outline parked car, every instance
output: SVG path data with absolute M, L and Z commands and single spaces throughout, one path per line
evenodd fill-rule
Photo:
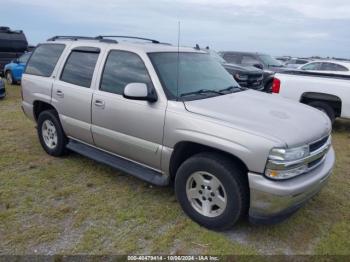
M 5 76 L 8 84 L 15 84 L 20 82 L 22 77 L 23 72 L 27 62 L 31 54 L 31 52 L 30 52 L 23 54 L 20 58 L 16 59 L 15 59 L 10 63 L 6 65 L 5 64 L 4 70 Z
M 6 95 L 5 85 L 4 81 L 0 78 L 0 99 L 3 99 Z
M 290 60 L 293 58 L 290 56 L 276 56 L 278 57 L 273 57 L 284 65 Z
M 0 74 L 3 75 L 4 73 L 3 69 L 6 64 L 10 63 L 10 61 L 19 57 L 27 50 L 28 44 L 25 35 L 23 31 L 17 30 L 12 30 L 8 27 L 0 27 Z
M 311 60 L 300 58 L 293 58 L 291 59 L 285 63 L 285 67 L 289 68 L 296 69 L 305 64 L 309 63 Z
M 294 212 L 324 186 L 333 169 L 335 156 L 331 143 L 331 123 L 324 114 L 308 106 L 250 89 L 242 89 L 227 71 L 209 55 L 199 50 L 162 44 L 155 40 L 145 43 L 118 42 L 110 37 L 99 36 L 94 38 L 66 37 L 57 36 L 50 39 L 36 48 L 28 62 L 22 81 L 23 100 L 22 105 L 24 113 L 36 123 L 39 140 L 44 150 L 52 156 L 61 156 L 69 149 L 135 176 L 155 185 L 168 185 L 173 181 L 177 198 L 184 211 L 195 221 L 204 226 L 213 229 L 230 227 L 248 214 L 252 222 L 277 222 Z
M 229 63 L 233 63 L 242 65 L 247 66 L 253 66 L 264 71 L 264 84 L 266 92 L 271 92 L 272 83 L 273 79 L 274 73 L 282 69 L 283 68 L 283 64 L 275 59 L 269 55 L 260 53 L 241 52 L 231 51 L 226 51 L 224 52 L 220 52 L 220 55 Z
M 350 119 L 350 76 L 320 73 L 316 73 L 299 71 L 293 71 L 276 74 L 273 86 L 272 93 L 296 101 L 312 106 L 326 113 L 332 122 L 338 117 Z
M 226 62 L 218 53 L 213 50 L 208 49 L 210 48 L 206 48 L 204 49 L 200 49 L 202 50 L 209 53 L 212 57 L 220 63 L 234 78 L 241 87 L 244 87 L 260 91 L 264 90 L 263 71 L 252 66 L 241 66 L 239 65 Z
M 329 74 L 333 73 L 343 75 L 350 75 L 350 62 L 345 61 L 325 60 L 321 60 L 317 61 L 313 61 L 299 67 L 300 70 L 308 71 L 318 73 L 322 73 Z

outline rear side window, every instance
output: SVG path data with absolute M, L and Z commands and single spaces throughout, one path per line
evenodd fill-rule
M 321 70 L 328 71 L 347 71 L 349 70 L 345 67 L 341 65 L 333 63 L 322 63 L 322 65 Z
M 115 51 L 110 52 L 108 56 L 102 76 L 100 87 L 100 90 L 108 92 L 122 95 L 124 91 L 125 86 L 130 83 L 144 83 L 151 88 L 152 83 L 147 70 L 143 62 L 140 57 L 136 54 L 130 52 L 124 51 Z
M 69 56 L 63 69 L 60 80 L 69 83 L 89 88 L 90 87 L 93 74 L 98 57 L 100 53 L 94 52 L 86 52 L 77 50 L 75 51 L 73 50 Z
M 62 53 L 65 47 L 65 44 L 44 44 L 38 46 L 34 51 L 28 62 L 25 73 L 35 75 L 47 77 L 51 76 L 52 73 L 56 65 L 58 60 Z

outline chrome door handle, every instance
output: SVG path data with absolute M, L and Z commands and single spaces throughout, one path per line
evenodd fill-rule
M 105 106 L 105 102 L 102 100 L 96 99 L 94 102 L 95 106 L 97 107 L 104 108 Z
M 57 89 L 56 94 L 58 97 L 62 97 L 63 98 L 64 97 L 64 93 L 60 90 L 58 90 Z

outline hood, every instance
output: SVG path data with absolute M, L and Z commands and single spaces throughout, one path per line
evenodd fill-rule
M 331 129 L 331 124 L 327 116 L 323 113 L 309 106 L 295 102 L 276 96 L 252 90 L 245 91 L 199 100 L 184 102 L 187 110 L 193 113 L 209 117 L 229 123 L 235 128 L 280 141 L 290 147 L 301 145 L 312 142 L 330 133 Z
M 238 70 L 242 72 L 247 73 L 261 74 L 263 71 L 252 66 L 243 66 L 235 64 L 228 63 L 224 63 L 223 65 L 225 69 L 230 70 Z

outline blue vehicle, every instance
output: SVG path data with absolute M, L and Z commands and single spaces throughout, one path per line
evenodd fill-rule
M 27 62 L 31 54 L 31 52 L 28 52 L 24 54 L 17 59 L 12 60 L 9 64 L 5 65 L 4 69 L 4 73 L 8 84 L 15 84 L 20 82 L 22 77 L 23 72 Z

